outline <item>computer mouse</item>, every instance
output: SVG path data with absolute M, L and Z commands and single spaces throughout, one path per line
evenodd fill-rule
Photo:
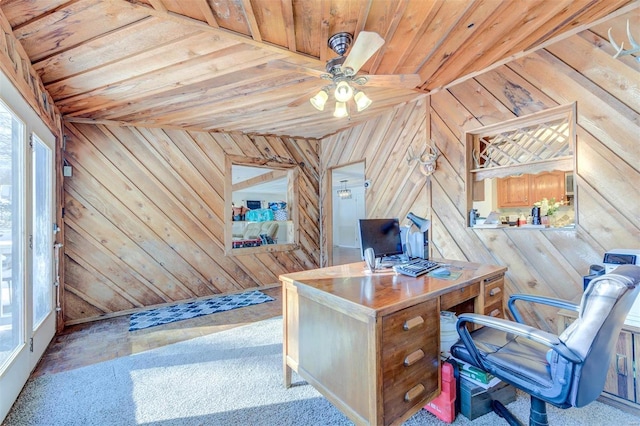
M 434 275 L 445 276 L 449 276 L 451 273 L 449 269 L 444 267 L 440 267 L 434 270 L 433 270 L 431 274 Z

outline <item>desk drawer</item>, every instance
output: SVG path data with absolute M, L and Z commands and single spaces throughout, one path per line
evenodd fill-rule
M 382 319 L 382 373 L 384 425 L 391 423 L 424 398 L 437 392 L 438 388 L 439 326 L 439 313 L 437 309 L 437 300 L 433 299 L 389 315 Z
M 480 283 L 474 283 L 474 284 L 464 287 L 459 290 L 452 291 L 448 293 L 444 294 L 440 297 L 441 309 L 443 311 L 447 310 L 465 301 L 478 296 L 480 289 Z
M 484 314 L 489 316 L 501 318 L 504 318 L 504 312 L 502 300 L 500 300 L 491 305 L 485 306 L 484 310 Z
M 501 278 L 493 281 L 488 280 L 485 284 L 484 293 L 484 307 L 488 306 L 493 305 L 503 300 L 504 288 L 504 280 L 505 279 Z

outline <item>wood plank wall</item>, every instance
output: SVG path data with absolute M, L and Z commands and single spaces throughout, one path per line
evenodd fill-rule
M 640 136 L 640 68 L 631 56 L 612 59 L 613 50 L 605 35 L 610 26 L 621 30 L 618 38 L 623 37 L 626 19 L 631 19 L 632 28 L 640 28 L 640 19 L 632 13 L 596 26 L 558 43 L 430 96 L 428 100 L 409 105 L 349 131 L 322 141 L 321 161 L 323 173 L 322 182 L 328 182 L 325 168 L 365 159 L 367 177 L 373 180 L 373 189 L 366 194 L 367 217 L 404 217 L 409 210 L 432 219 L 432 254 L 437 257 L 492 263 L 507 266 L 506 292 L 535 294 L 578 300 L 582 291 L 582 276 L 587 273 L 590 264 L 601 263 L 604 251 L 616 248 L 640 249 Z M 576 101 L 578 113 L 576 180 L 579 224 L 575 230 L 494 230 L 465 228 L 466 202 L 464 187 L 464 131 Z M 427 139 L 433 139 L 442 153 L 436 171 L 428 183 L 402 159 L 409 145 L 420 151 Z M 549 331 L 556 332 L 556 310 L 529 309 L 524 313 L 528 320 Z M 330 203 L 323 197 L 323 225 L 329 222 Z M 426 104 L 428 120 L 420 119 Z M 323 248 L 329 251 L 328 242 L 324 232 Z
M 73 176 L 64 180 L 66 237 L 64 246 L 65 262 L 64 320 L 67 325 L 126 313 L 146 307 L 278 284 L 278 274 L 316 267 L 319 262 L 319 165 L 317 141 L 269 137 L 251 137 L 243 135 L 65 123 L 66 149 L 65 158 L 73 168 Z M 299 190 L 301 207 L 299 249 L 288 252 L 276 252 L 227 257 L 224 252 L 224 160 L 226 154 L 268 159 L 275 154 L 300 164 Z
M 331 169 L 353 163 L 365 161 L 365 177 L 372 182 L 365 192 L 365 210 L 367 218 L 383 218 L 392 217 L 405 218 L 410 211 L 421 217 L 428 216 L 428 181 L 420 171 L 419 163 L 406 161 L 408 150 L 418 154 L 422 153 L 427 145 L 430 123 L 427 116 L 429 98 L 425 96 L 415 102 L 395 108 L 373 120 L 322 140 L 320 158 L 322 174 L 322 188 L 332 188 Z M 322 215 L 322 265 L 327 267 L 332 257 L 332 244 L 330 231 L 332 224 L 332 198 L 330 192 L 323 189 L 321 193 Z
M 614 51 L 606 38 L 607 27 L 624 28 L 626 19 L 639 20 L 633 13 L 605 23 L 467 81 L 432 96 L 430 114 L 432 137 L 445 154 L 432 181 L 434 248 L 443 257 L 462 258 L 475 261 L 492 261 L 509 267 L 506 293 L 527 293 L 578 300 L 582 291 L 582 276 L 587 273 L 590 264 L 601 263 L 604 251 L 616 248 L 640 248 L 640 187 L 633 183 L 640 181 L 640 76 L 638 64 L 630 57 L 612 59 Z M 528 114 L 558 105 L 577 102 L 578 118 L 576 153 L 576 166 L 578 226 L 575 230 L 560 231 L 474 230 L 464 226 L 467 211 L 464 201 L 464 131 Z M 557 331 L 555 310 L 550 309 L 527 310 L 529 320 L 551 331 Z

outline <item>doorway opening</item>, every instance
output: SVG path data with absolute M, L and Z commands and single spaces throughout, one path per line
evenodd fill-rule
M 332 265 L 338 265 L 361 261 L 360 243 L 358 231 L 358 219 L 366 217 L 365 206 L 365 166 L 363 161 L 333 168 L 331 172 L 332 228 Z

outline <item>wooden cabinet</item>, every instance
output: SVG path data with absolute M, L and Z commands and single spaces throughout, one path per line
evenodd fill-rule
M 529 175 L 530 197 L 531 202 L 535 202 L 546 198 L 551 201 L 552 197 L 556 201 L 564 200 L 565 196 L 565 172 L 561 171 L 555 171 L 553 172 L 545 172 L 534 175 Z
M 600 398 L 601 401 L 640 415 L 640 377 L 636 377 L 635 371 L 640 355 L 640 328 L 625 324 L 618 338 L 615 353 L 610 362 L 603 392 Z M 558 333 L 562 333 L 576 318 L 577 313 L 563 310 L 559 312 Z
M 541 201 L 544 197 L 550 200 L 553 198 L 557 201 L 565 199 L 565 172 L 561 171 L 554 171 L 552 172 L 544 172 L 534 175 L 528 175 L 512 176 L 498 179 L 497 188 L 498 207 L 502 208 L 532 206 L 534 202 Z
M 497 185 L 498 201 L 498 207 L 516 207 L 532 205 L 533 202 L 530 202 L 529 193 L 529 175 L 522 175 L 520 176 L 512 176 L 505 178 L 498 179 Z

